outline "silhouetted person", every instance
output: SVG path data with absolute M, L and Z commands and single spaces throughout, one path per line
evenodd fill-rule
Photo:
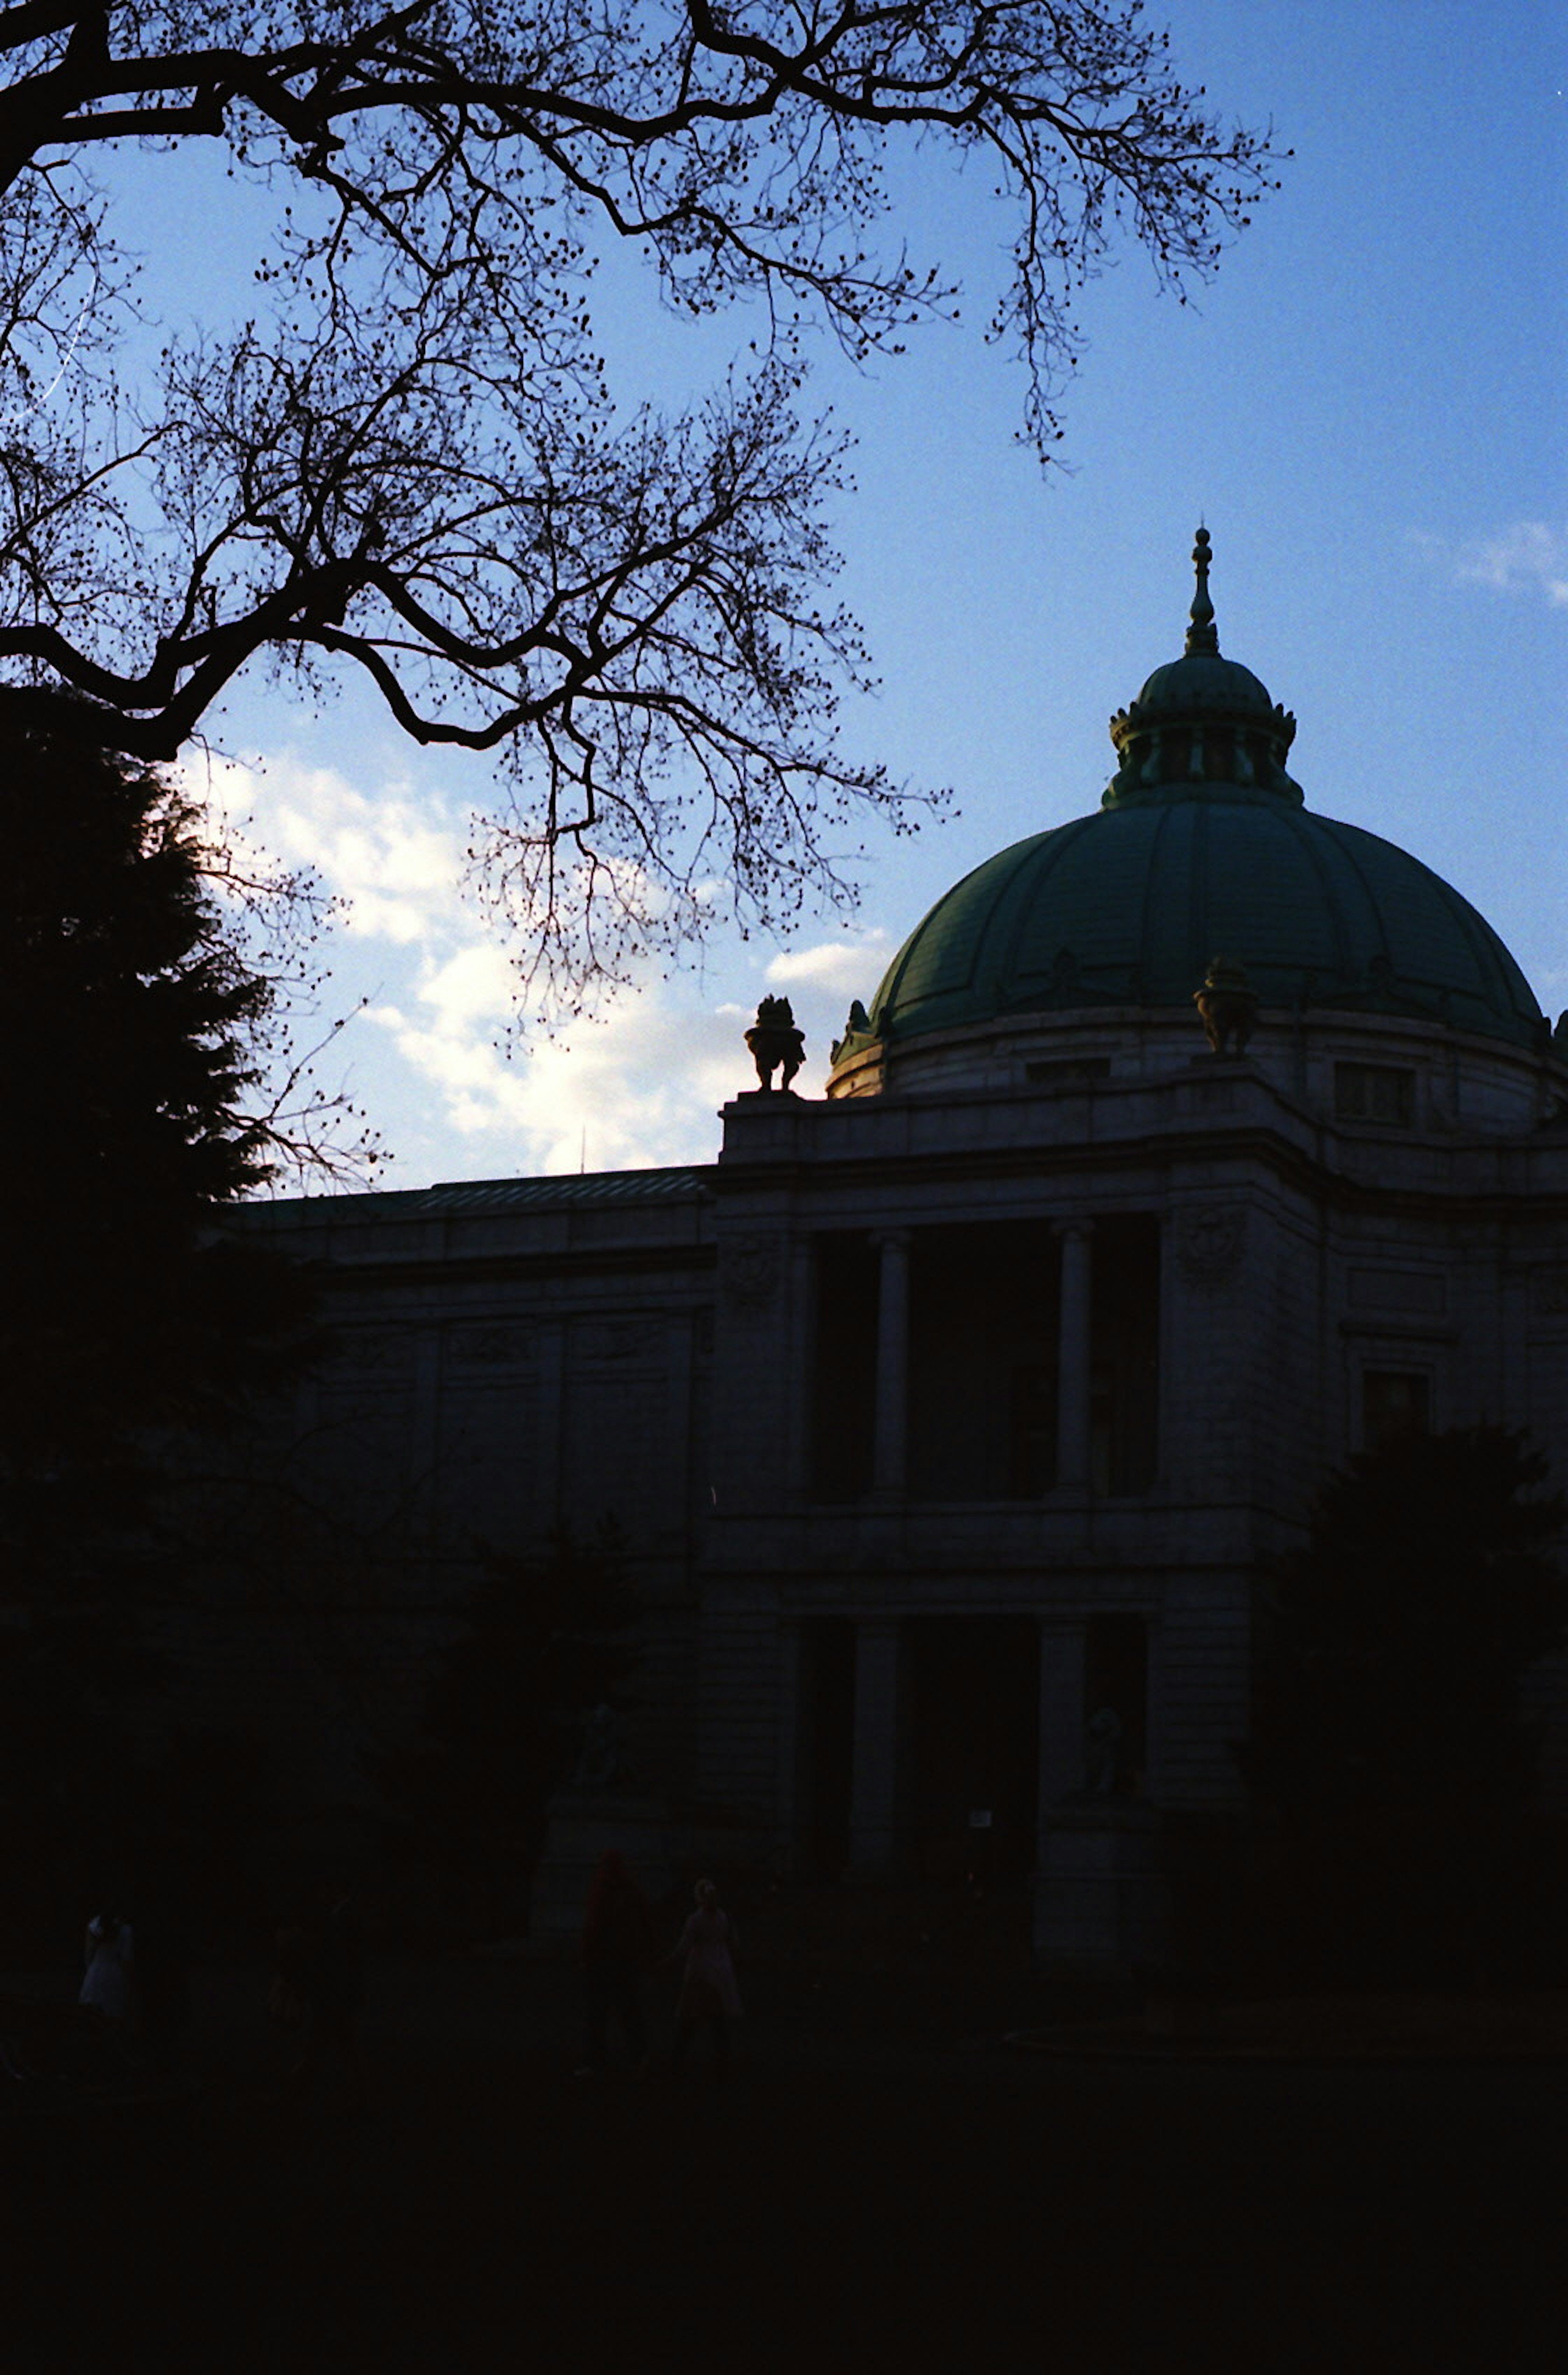
M 105 1909 L 88 1921 L 84 1942 L 85 1970 L 78 1999 L 81 2005 L 92 2007 L 122 2028 L 128 2028 L 136 2011 L 135 1932 L 131 1924 L 119 1911 Z
M 607 2068 L 609 2020 L 615 2015 L 634 2067 L 641 2069 L 647 2062 L 647 2040 L 642 1997 L 643 1973 L 650 1956 L 652 1922 L 648 1903 L 619 1851 L 610 1849 L 601 1856 L 589 1890 L 581 1944 L 587 2036 L 587 2069 L 597 2074 Z
M 1120 1786 L 1124 1725 L 1114 1709 L 1106 1704 L 1096 1709 L 1087 1723 L 1086 1791 L 1089 1796 L 1106 1797 L 1117 1794 Z
M 695 1905 L 669 1961 L 682 1964 L 682 1982 L 677 2008 L 677 2025 L 672 2067 L 681 2071 L 698 2028 L 706 2027 L 713 2038 L 716 2075 L 722 2083 L 730 2071 L 730 2023 L 741 2013 L 732 1955 L 738 1942 L 728 1916 L 720 1908 L 715 1884 L 706 1879 L 696 1884 Z

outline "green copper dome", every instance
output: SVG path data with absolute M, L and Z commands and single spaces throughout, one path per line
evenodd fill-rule
M 1116 1005 L 1193 1011 L 1193 995 L 1216 954 L 1242 965 L 1264 1009 L 1317 1007 L 1427 1019 L 1534 1049 L 1546 1028 L 1522 971 L 1477 910 L 1423 864 L 1372 833 L 1306 811 L 1284 764 L 1295 725 L 1250 671 L 1219 656 L 1208 595 L 1208 536 L 1199 530 L 1197 590 L 1184 656 L 1154 672 L 1135 702 L 1110 722 L 1120 765 L 1098 812 L 1020 842 L 983 864 L 938 901 L 893 960 L 867 1018 L 857 1011 L 835 1058 L 842 1062 L 875 1038 L 896 1041 L 1017 1014 Z

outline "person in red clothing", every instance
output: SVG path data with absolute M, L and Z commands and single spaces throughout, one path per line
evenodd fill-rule
M 608 2069 L 609 2017 L 616 2015 L 634 2068 L 642 2070 L 649 2058 L 642 1995 L 643 1973 L 651 1954 L 652 1922 L 648 1903 L 620 1852 L 612 1849 L 601 1856 L 588 1893 L 581 1947 L 587 2036 L 587 2073 L 598 2074 Z

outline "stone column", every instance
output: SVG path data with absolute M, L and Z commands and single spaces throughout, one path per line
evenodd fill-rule
M 899 1842 L 903 1633 L 899 1618 L 862 1620 L 856 1626 L 849 1865 L 855 1876 L 867 1879 L 887 1878 L 897 1867 Z
M 876 1235 L 879 1263 L 874 1439 L 873 1491 L 880 1497 L 901 1498 L 906 1488 L 908 1411 L 909 1300 L 910 1230 L 890 1230 Z
M 1085 1621 L 1080 1617 L 1062 1618 L 1052 1616 L 1041 1619 L 1039 1640 L 1039 1756 L 1038 1803 L 1039 1832 L 1042 1842 L 1053 1814 L 1084 1788 Z
M 1074 1221 L 1055 1225 L 1061 1249 L 1057 1388 L 1056 1484 L 1082 1489 L 1089 1483 L 1091 1436 L 1091 1223 Z

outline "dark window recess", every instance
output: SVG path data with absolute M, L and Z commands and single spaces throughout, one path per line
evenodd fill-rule
M 816 1324 L 812 1404 L 814 1486 L 817 1498 L 828 1501 L 852 1500 L 868 1490 L 872 1480 L 879 1250 L 867 1235 L 823 1235 L 816 1244 Z
M 1423 1372 L 1368 1371 L 1363 1374 L 1363 1447 L 1373 1452 L 1402 1435 L 1428 1432 L 1430 1417 L 1430 1380 Z
M 1090 1618 L 1086 1630 L 1084 1687 L 1085 1787 L 1092 1795 L 1138 1796 L 1144 1787 L 1147 1755 L 1147 1624 L 1140 1614 L 1107 1614 Z
M 1160 1223 L 1151 1216 L 1111 1216 L 1096 1222 L 1091 1241 L 1091 1473 L 1094 1490 L 1102 1495 L 1128 1495 L 1151 1490 L 1158 1473 Z
M 1053 1365 L 1035 1363 L 1019 1366 L 1013 1371 L 1010 1436 L 1011 1466 L 1009 1491 L 1011 1497 L 1035 1498 L 1049 1491 L 1055 1482 L 1056 1420 L 1056 1372 Z
M 1335 1108 L 1337 1118 L 1409 1128 L 1414 1123 L 1415 1073 L 1402 1068 L 1338 1061 L 1335 1066 Z
M 1027 1084 L 1065 1089 L 1087 1085 L 1109 1078 L 1113 1060 L 1107 1056 L 1032 1061 L 1025 1062 L 1024 1075 Z
M 1031 1616 L 918 1617 L 908 1625 L 907 1697 L 910 1724 L 905 1743 L 911 1848 L 916 1874 L 928 1882 L 955 1882 L 969 1874 L 981 1881 L 1017 1884 L 1026 1879 L 1035 1862 L 1039 1741 L 1038 1629 Z
M 911 1497 L 922 1500 L 989 1500 L 1037 1496 L 1054 1482 L 1057 1314 L 1059 1263 L 1057 1244 L 1043 1221 L 937 1227 L 916 1231 L 912 1246 L 908 1473 Z
M 839 1879 L 849 1859 L 855 1666 L 855 1627 L 850 1619 L 809 1619 L 802 1627 L 797 1790 L 798 1845 L 809 1877 L 824 1881 Z

